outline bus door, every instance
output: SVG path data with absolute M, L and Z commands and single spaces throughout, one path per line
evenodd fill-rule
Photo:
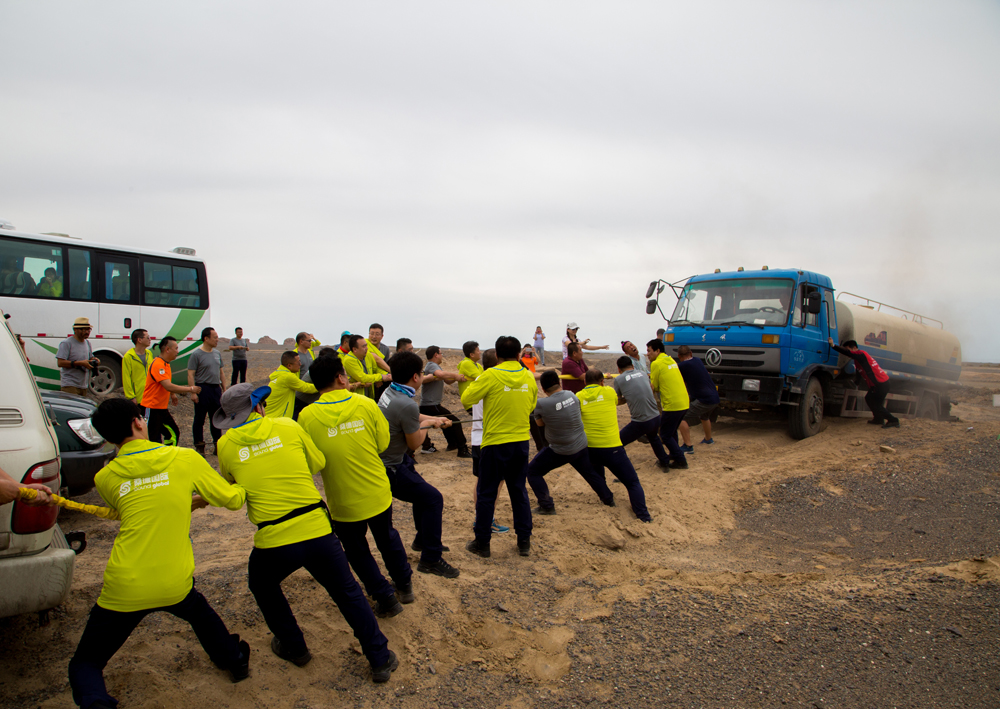
M 116 254 L 98 254 L 98 271 L 100 280 L 98 286 L 99 316 L 98 335 L 117 339 L 131 334 L 132 330 L 141 327 L 139 297 L 139 270 L 138 259 L 131 258 Z

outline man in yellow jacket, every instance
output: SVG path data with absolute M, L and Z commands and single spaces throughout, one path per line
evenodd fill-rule
M 459 396 L 468 388 L 469 384 L 477 379 L 484 371 L 483 367 L 481 363 L 482 356 L 478 341 L 468 341 L 463 344 L 463 349 L 464 359 L 459 363 L 458 372 L 464 376 L 466 380 L 458 382 Z M 466 412 L 471 415 L 471 407 Z
M 206 503 L 234 510 L 241 509 L 247 496 L 244 488 L 228 484 L 194 450 L 150 442 L 141 409 L 130 399 L 114 398 L 103 401 L 92 417 L 92 425 L 105 439 L 118 446 L 118 456 L 95 476 L 96 488 L 107 505 L 119 513 L 121 522 L 104 574 L 104 583 L 68 669 L 74 701 L 81 706 L 115 706 L 118 701 L 108 694 L 103 677 L 104 667 L 146 615 L 163 610 L 190 623 L 208 656 L 218 667 L 229 671 L 234 683 L 249 676 L 250 645 L 228 631 L 224 623 L 194 586 L 193 574 L 195 566 L 190 536 L 192 505 Z
M 281 581 L 303 566 L 327 591 L 354 632 L 371 667 L 374 682 L 386 682 L 398 663 L 367 601 L 352 574 L 340 542 L 333 532 L 329 512 L 312 479 L 325 465 L 326 459 L 300 425 L 286 418 L 264 418 L 265 400 L 271 389 L 243 383 L 232 387 L 221 398 L 221 408 L 212 419 L 217 428 L 227 431 L 218 444 L 218 456 L 221 475 L 246 489 L 248 519 L 258 526 L 248 564 L 248 584 L 272 634 L 271 649 L 277 656 L 301 667 L 312 659 L 303 635 L 281 588 Z
M 302 411 L 299 422 L 327 460 L 321 472 L 336 533 L 342 543 L 349 562 L 368 594 L 377 601 L 377 614 L 388 617 L 403 612 L 400 603 L 412 603 L 415 599 L 412 588 L 412 572 L 400 536 L 393 526 L 391 485 L 379 455 L 390 442 L 389 424 L 376 403 L 367 397 L 348 391 L 349 381 L 340 357 L 325 356 L 316 359 L 309 373 L 322 396 Z M 371 553 L 366 536 L 370 532 L 399 595 L 397 599 L 392 585 L 385 579 Z
M 294 414 L 294 408 L 295 392 L 316 393 L 316 388 L 313 384 L 302 381 L 299 377 L 299 373 L 301 366 L 298 351 L 286 351 L 281 356 L 280 367 L 269 375 L 269 385 L 271 389 L 265 416 L 270 417 L 285 417 L 292 418 Z
M 495 506 L 500 484 L 505 482 L 510 497 L 519 555 L 529 557 L 532 526 L 531 509 L 526 487 L 529 446 L 529 418 L 536 405 L 538 391 L 534 377 L 520 361 L 520 342 L 513 336 L 502 336 L 496 340 L 495 348 L 499 364 L 487 370 L 467 387 L 461 398 L 463 407 L 468 408 L 483 400 L 483 439 L 481 445 L 475 522 L 474 527 L 475 539 L 467 543 L 467 550 L 482 557 L 489 557 Z
M 689 408 L 689 396 L 680 370 L 675 360 L 666 354 L 663 342 L 654 338 L 647 343 L 647 356 L 650 362 L 650 381 L 661 410 L 660 436 L 664 445 L 668 448 L 671 459 L 669 468 L 687 469 L 688 465 L 684 454 L 679 445 L 677 435 L 678 428 Z
M 141 405 L 147 374 L 153 360 L 152 353 L 147 350 L 152 342 L 146 329 L 136 329 L 130 334 L 134 347 L 127 351 L 122 360 L 122 380 L 124 396 L 134 401 L 137 405 Z
M 375 401 L 375 383 L 390 382 L 392 377 L 383 370 L 384 362 L 381 357 L 376 357 L 365 338 L 360 335 L 351 335 L 348 344 L 350 352 L 343 357 L 343 363 L 347 374 L 351 382 L 362 383 L 364 395 Z

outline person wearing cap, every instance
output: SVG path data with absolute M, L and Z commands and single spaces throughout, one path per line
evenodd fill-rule
M 577 339 L 577 334 L 579 327 L 574 321 L 567 324 L 566 334 L 562 341 L 562 349 L 564 361 L 569 355 L 567 346 L 571 343 L 578 343 L 583 350 L 607 350 L 610 346 L 594 346 L 587 344 L 591 341 L 588 339 L 581 342 Z
M 613 388 L 618 396 L 618 406 L 627 404 L 632 420 L 619 431 L 622 446 L 626 447 L 631 443 L 640 439 L 651 446 L 658 465 L 662 468 L 669 468 L 669 459 L 665 452 L 658 434 L 660 423 L 660 412 L 648 375 L 633 366 L 634 358 L 622 355 L 617 361 L 619 376 L 614 379 Z
M 417 472 L 409 452 L 420 446 L 429 428 L 448 428 L 452 422 L 446 417 L 422 415 L 413 399 L 422 382 L 422 360 L 413 352 L 396 354 L 390 362 L 393 380 L 379 400 L 379 406 L 389 425 L 389 443 L 380 455 L 390 482 L 393 498 L 412 504 L 412 511 L 416 533 L 411 548 L 421 554 L 417 568 L 418 572 L 438 575 L 447 578 L 457 578 L 460 572 L 441 557 L 446 548 L 441 542 L 443 509 L 443 495 Z
M 386 449 L 390 440 L 389 424 L 376 403 L 365 396 L 348 391 L 349 380 L 340 357 L 321 357 L 312 364 L 309 373 L 321 395 L 318 401 L 304 408 L 299 423 L 326 458 L 321 473 L 336 533 L 341 541 L 349 562 L 368 594 L 376 600 L 379 616 L 391 617 L 403 611 L 401 603 L 412 603 L 415 599 L 412 586 L 412 572 L 401 539 L 392 522 L 392 494 L 390 482 L 379 454 Z M 367 539 L 369 530 L 395 587 L 384 577 L 371 553 Z
M 350 335 L 349 342 L 350 353 L 341 358 L 350 381 L 362 384 L 364 395 L 375 401 L 375 384 L 391 381 L 391 375 L 381 369 L 385 364 L 380 355 L 376 356 L 365 338 L 360 335 Z
M 224 478 L 246 490 L 247 516 L 257 527 L 248 564 L 248 585 L 273 636 L 270 647 L 276 656 L 302 667 L 312 659 L 303 634 L 280 587 L 283 579 L 303 567 L 325 588 L 352 629 L 372 669 L 374 682 L 384 682 L 399 663 L 351 572 L 342 545 L 333 531 L 328 509 L 312 478 L 324 467 L 326 459 L 301 426 L 287 418 L 263 417 L 270 388 L 243 383 L 232 387 L 222 395 L 220 408 L 213 416 L 213 425 L 225 432 L 218 444 L 219 469 Z
M 104 399 L 90 419 L 95 430 L 118 448 L 118 456 L 96 474 L 94 481 L 99 496 L 119 515 L 120 524 L 103 576 L 103 585 L 67 670 L 74 702 L 82 707 L 115 707 L 119 702 L 108 693 L 102 670 L 147 615 L 164 611 L 189 623 L 212 662 L 221 669 L 228 670 L 234 683 L 249 677 L 250 646 L 236 634 L 231 634 L 223 621 L 194 584 L 195 563 L 190 535 L 192 510 L 209 504 L 238 511 L 246 501 L 246 490 L 223 480 L 201 456 L 189 449 L 159 445 L 148 440 L 148 430 L 140 408 L 128 398 Z
M 269 375 L 269 385 L 272 391 L 265 417 L 295 417 L 295 393 L 300 392 L 310 394 L 314 394 L 318 391 L 313 384 L 302 381 L 300 377 L 301 364 L 299 351 L 290 350 L 282 353 L 279 368 Z
M 621 341 L 622 350 L 631 360 L 632 364 L 632 368 L 649 376 L 649 363 L 646 355 L 639 353 L 637 347 L 630 341 Z
M 650 361 L 650 381 L 661 411 L 659 436 L 670 454 L 669 468 L 687 469 L 689 465 L 678 442 L 678 427 L 684 419 L 690 404 L 688 392 L 683 377 L 675 360 L 665 353 L 663 340 L 654 339 L 647 342 L 647 355 Z
M 99 362 L 93 355 L 92 349 L 88 339 L 92 329 L 88 318 L 80 317 L 75 320 L 73 326 L 73 334 L 60 343 L 56 353 L 57 363 L 60 370 L 60 390 L 64 392 L 84 396 L 88 390 L 91 374 Z
M 145 420 L 148 427 L 149 440 L 160 443 L 166 438 L 166 445 L 173 446 L 179 445 L 179 428 L 169 411 L 169 405 L 178 405 L 178 394 L 198 394 L 202 389 L 198 386 L 182 386 L 173 384 L 172 377 L 171 363 L 178 355 L 178 343 L 173 336 L 165 336 L 158 344 L 160 355 L 154 358 L 148 372 L 140 404 L 144 409 Z
M 652 519 L 646 506 L 645 495 L 637 474 L 626 452 L 619 434 L 617 413 L 618 397 L 613 388 L 605 385 L 603 371 L 593 367 L 586 375 L 586 386 L 577 396 L 581 405 L 581 415 L 587 438 L 590 463 L 597 477 L 603 482 L 605 475 L 605 466 L 625 486 L 633 512 L 639 520 L 649 523 Z

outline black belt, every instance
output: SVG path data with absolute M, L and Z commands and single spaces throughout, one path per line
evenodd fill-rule
M 258 531 L 269 526 L 283 523 L 317 509 L 324 509 L 328 518 L 332 522 L 326 502 L 322 499 L 317 502 L 295 509 L 277 519 L 265 521 L 257 524 Z

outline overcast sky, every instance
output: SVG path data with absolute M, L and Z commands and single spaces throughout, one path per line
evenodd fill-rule
M 58 231 L 101 242 L 151 248 L 193 247 L 208 263 L 214 324 L 224 335 L 241 324 L 253 340 L 309 330 L 325 341 L 382 321 L 388 338 L 448 346 L 514 333 L 523 340 L 541 323 L 554 350 L 570 319 L 594 345 L 647 340 L 664 321 L 644 314 L 644 288 L 657 277 L 672 281 L 719 268 L 797 267 L 829 274 L 836 287 L 939 318 L 961 338 L 966 360 L 1000 361 L 998 277 L 1000 206 L 1000 5 L 994 2 L 573 2 L 559 3 L 59 2 L 5 0 L 0 6 L 0 121 L 0 216 L 26 231 Z

